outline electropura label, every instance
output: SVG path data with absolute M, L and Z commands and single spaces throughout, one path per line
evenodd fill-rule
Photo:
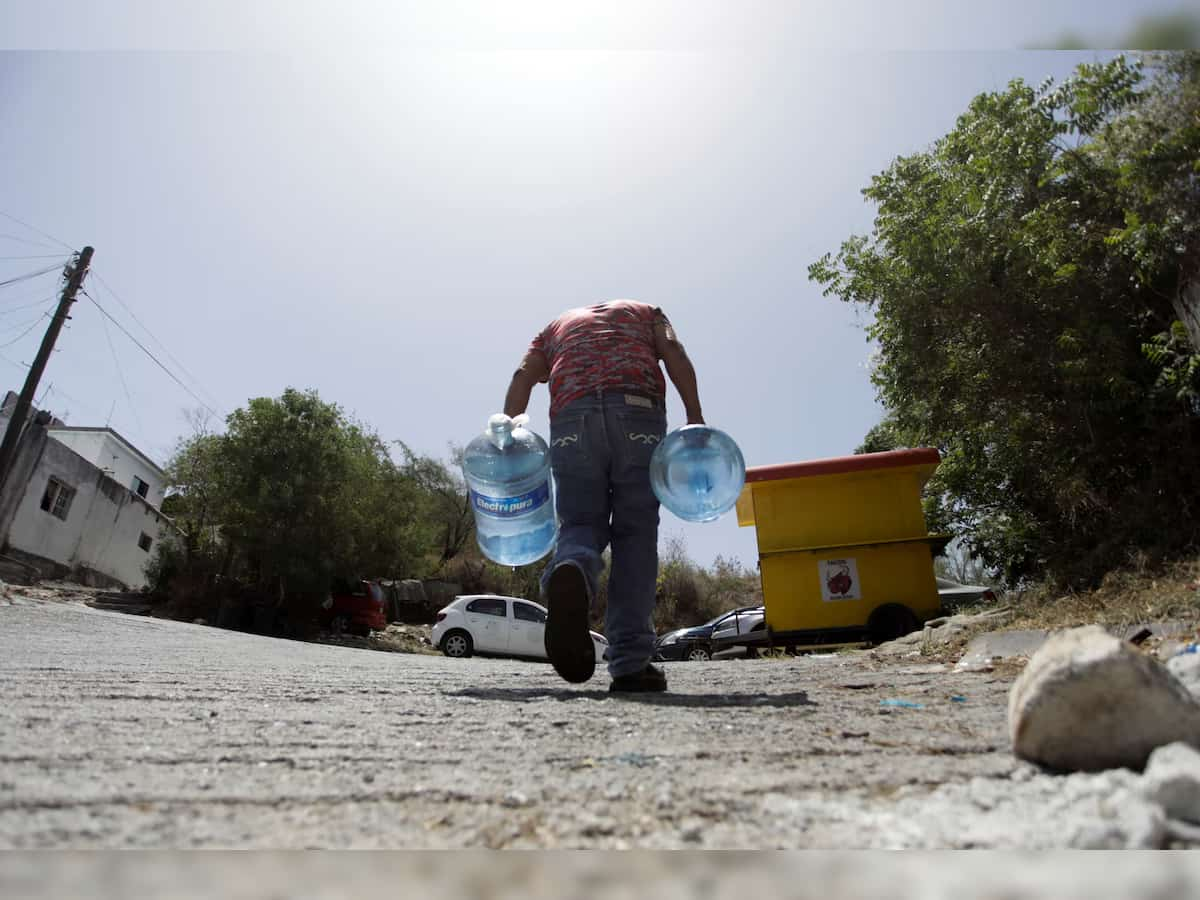
M 479 512 L 495 518 L 509 518 L 521 516 L 538 509 L 548 501 L 550 496 L 550 487 L 548 480 L 532 491 L 512 497 L 494 498 L 472 491 L 470 493 L 473 506 Z

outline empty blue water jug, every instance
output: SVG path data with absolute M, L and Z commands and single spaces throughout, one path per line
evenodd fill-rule
M 681 519 L 692 522 L 705 522 L 717 519 L 735 505 L 745 481 L 745 465 L 741 451 L 731 437 L 724 432 L 704 425 L 690 425 L 675 430 L 668 434 L 655 450 L 650 463 L 651 485 L 661 504 Z
M 506 566 L 521 566 L 537 561 L 552 550 L 558 537 L 548 447 L 541 437 L 525 428 L 529 417 L 498 414 L 490 417 L 487 429 L 468 444 L 464 451 L 462 465 L 474 513 L 479 547 L 489 559 Z

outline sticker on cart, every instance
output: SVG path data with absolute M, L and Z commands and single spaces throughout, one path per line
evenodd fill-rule
M 842 559 L 820 560 L 818 564 L 821 583 L 822 601 L 829 602 L 847 600 L 858 600 L 862 598 L 856 560 L 854 558 Z

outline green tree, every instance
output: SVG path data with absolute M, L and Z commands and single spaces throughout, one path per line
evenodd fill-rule
M 431 530 L 419 514 L 425 503 L 416 482 L 393 462 L 382 439 L 359 424 L 349 420 L 337 405 L 322 401 L 315 392 L 287 389 L 279 399 L 259 398 L 230 415 L 220 448 L 227 481 L 224 528 L 227 537 L 242 552 L 260 583 L 278 580 L 289 589 L 316 591 L 326 589 L 332 577 L 382 576 L 401 577 L 415 565 L 431 539 Z
M 1142 65 L 1123 59 L 1083 67 L 1064 85 L 1011 83 L 1006 91 L 978 95 L 951 131 L 926 152 L 899 158 L 863 192 L 878 208 L 871 236 L 855 236 L 811 266 L 808 274 L 831 294 L 874 313 L 866 332 L 879 348 L 872 378 L 889 416 L 864 442 L 869 449 L 932 444 L 942 451 L 943 463 L 930 486 L 935 517 L 967 537 L 970 551 L 1011 582 L 1046 572 L 1069 582 L 1095 579 L 1133 548 L 1176 551 L 1195 542 L 1200 524 L 1200 482 L 1193 464 L 1200 426 L 1193 397 L 1164 377 L 1167 351 L 1154 358 L 1163 334 L 1179 336 L 1178 297 L 1192 271 L 1197 221 L 1195 162 L 1200 141 L 1196 118 L 1178 117 L 1196 86 L 1196 57 L 1170 56 L 1147 85 Z
M 221 437 L 213 432 L 208 415 L 202 411 L 191 411 L 185 415 L 192 427 L 192 434 L 179 441 L 165 469 L 166 481 L 171 490 L 163 501 L 163 512 L 172 517 L 182 534 L 183 565 L 194 566 L 201 557 L 209 564 L 218 552 L 219 538 L 217 527 L 222 519 L 225 491 L 221 458 Z
M 439 460 L 415 454 L 403 441 L 395 441 L 401 449 L 404 459 L 403 471 L 422 492 L 424 502 L 422 512 L 436 534 L 437 554 L 433 569 L 440 570 L 472 544 L 475 534 L 475 524 L 467 486 L 456 470 L 461 466 L 462 448 L 451 445 L 451 466 Z

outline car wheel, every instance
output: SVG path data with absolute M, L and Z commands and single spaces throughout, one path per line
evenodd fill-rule
M 473 652 L 473 642 L 471 636 L 465 631 L 457 630 L 449 633 L 443 639 L 441 648 L 446 657 L 457 658 L 465 658 L 471 656 Z
M 345 615 L 338 615 L 333 618 L 330 624 L 330 631 L 337 636 L 347 632 L 350 624 L 349 617 Z
M 903 637 L 919 628 L 919 623 L 914 613 L 907 606 L 892 603 L 881 606 L 874 610 L 869 618 L 867 625 L 872 642 L 877 645 Z
M 711 654 L 708 648 L 698 645 L 689 648 L 684 658 L 689 661 L 707 661 L 711 659 Z

